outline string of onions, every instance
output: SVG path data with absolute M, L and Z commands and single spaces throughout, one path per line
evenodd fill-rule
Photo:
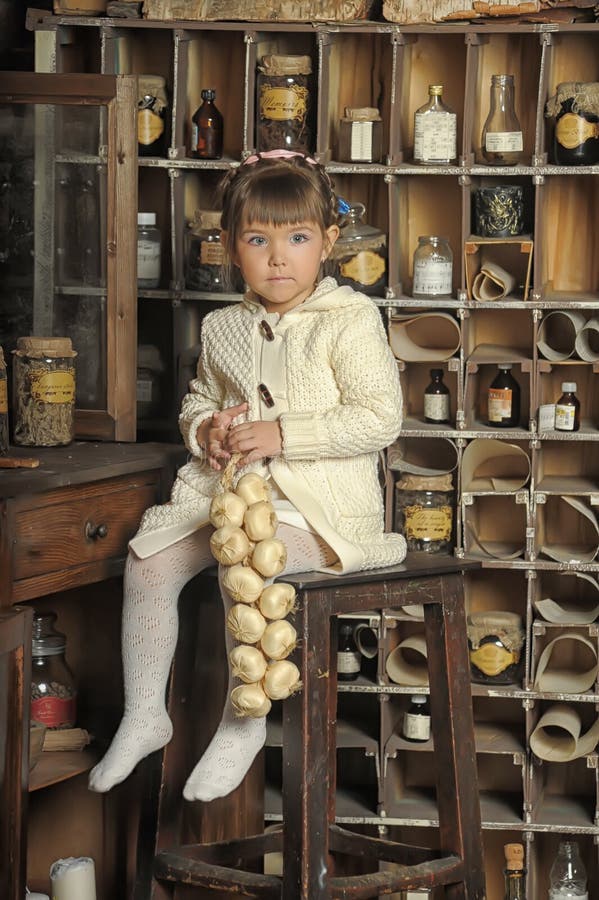
M 210 520 L 215 529 L 210 540 L 211 551 L 216 560 L 226 568 L 222 579 L 224 587 L 235 602 L 228 615 L 226 626 L 238 643 L 229 654 L 233 675 L 242 682 L 231 691 L 231 700 L 236 716 L 264 717 L 270 711 L 273 700 L 283 700 L 301 688 L 299 668 L 287 658 L 296 646 L 297 632 L 286 617 L 294 611 L 296 598 L 295 589 L 291 584 L 281 582 L 266 584 L 265 580 L 274 578 L 283 571 L 287 558 L 286 546 L 276 535 L 278 524 L 267 481 L 256 473 L 245 473 L 233 488 L 233 478 L 239 456 L 234 454 L 224 471 L 221 480 L 221 491 L 213 498 L 210 509 Z

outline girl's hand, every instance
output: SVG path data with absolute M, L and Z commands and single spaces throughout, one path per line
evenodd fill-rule
M 241 458 L 238 463 L 238 469 L 250 463 L 269 457 L 279 456 L 282 452 L 282 438 L 279 421 L 252 421 L 239 424 L 231 428 L 227 433 L 225 441 L 225 448 L 232 453 L 242 453 Z
M 207 460 L 211 468 L 216 471 L 220 471 L 222 467 L 219 461 L 227 462 L 231 456 L 225 447 L 225 439 L 232 422 L 237 417 L 247 411 L 249 405 L 245 402 L 221 411 L 216 411 L 199 426 L 196 433 L 196 438 L 199 445 L 207 454 Z

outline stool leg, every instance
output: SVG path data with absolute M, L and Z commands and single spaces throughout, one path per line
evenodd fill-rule
M 283 712 L 283 805 L 284 839 L 282 900 L 329 900 L 328 873 L 329 817 L 335 813 L 329 809 L 330 781 L 329 763 L 331 734 L 335 731 L 329 727 L 329 707 L 331 689 L 329 673 L 330 663 L 330 619 L 326 593 L 303 592 L 296 623 L 299 645 L 295 659 L 299 666 L 303 685 L 302 691 L 285 701 Z
M 446 888 L 446 896 L 452 900 L 485 900 L 485 887 L 480 810 L 471 700 L 469 659 L 467 645 L 462 574 L 444 575 L 440 582 L 442 602 L 425 604 L 425 625 L 429 668 L 431 719 L 437 770 L 439 774 L 437 793 L 439 814 L 441 849 L 455 852 L 463 858 L 465 866 L 465 883 Z

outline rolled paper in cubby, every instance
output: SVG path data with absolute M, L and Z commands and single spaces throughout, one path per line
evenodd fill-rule
M 489 542 L 480 540 L 470 522 L 465 521 L 465 530 L 471 542 L 487 557 L 502 560 L 509 560 L 518 558 L 524 555 L 525 548 L 524 543 L 518 544 L 514 542 L 498 541 Z M 471 548 L 467 546 L 467 552 L 472 552 Z M 525 542 L 525 535 L 523 538 Z
M 458 467 L 458 449 L 452 440 L 444 438 L 431 438 L 423 437 L 416 439 L 400 438 L 387 449 L 387 463 L 389 468 L 396 471 L 424 476 L 434 476 L 451 473 Z
M 575 348 L 576 352 L 581 359 L 587 362 L 594 362 L 599 360 L 599 318 L 592 318 L 577 332 L 575 343 Z
M 570 358 L 575 353 L 576 338 L 579 331 L 585 324 L 585 318 L 583 314 L 577 311 L 562 310 L 550 312 L 544 316 L 540 324 L 537 341 L 537 348 L 547 360 L 558 361 Z
M 457 352 L 461 343 L 460 325 L 451 315 L 444 313 L 424 313 L 419 315 L 402 315 L 392 317 L 389 327 L 389 342 L 396 358 L 406 362 L 427 362 L 448 360 Z
M 530 748 L 540 760 L 555 762 L 567 762 L 581 757 L 593 752 L 599 740 L 599 717 L 585 734 L 581 734 L 582 726 L 579 714 L 575 708 L 565 704 L 559 703 L 551 706 L 541 717 L 530 737 Z
M 481 267 L 481 271 L 474 277 L 472 288 L 472 292 L 474 299 L 480 302 L 495 301 L 503 299 L 512 292 L 516 283 L 515 277 L 497 264 L 488 260 Z
M 590 639 L 574 632 L 566 632 L 555 638 L 546 645 L 541 654 L 537 663 L 534 681 L 534 688 L 539 691 L 579 694 L 590 690 L 595 684 L 598 670 L 597 657 L 597 649 Z M 572 642 L 576 645 L 569 654 L 572 664 L 567 666 L 556 664 L 552 657 L 559 655 L 559 647 L 563 653 L 567 647 L 566 642 Z M 575 659 L 577 668 L 573 668 Z
M 428 685 L 427 651 L 425 634 L 414 634 L 401 642 L 388 656 L 386 662 L 386 671 L 390 680 L 398 684 L 410 686 Z M 406 650 L 416 657 L 416 661 L 410 661 L 405 655 Z
M 461 492 L 491 491 L 498 493 L 513 493 L 524 487 L 530 476 L 530 460 L 526 452 L 519 446 L 494 439 L 477 439 L 470 441 L 463 454 L 461 472 Z
M 586 551 L 581 548 L 570 545 L 563 545 L 557 544 L 547 545 L 545 544 L 541 546 L 541 552 L 553 560 L 560 562 L 591 562 L 596 558 L 599 551 L 599 524 L 593 511 L 581 500 L 577 498 L 569 496 L 564 496 L 557 498 L 568 504 L 590 522 L 597 536 L 598 543 L 593 550 Z
M 535 608 L 544 619 L 549 622 L 564 625 L 572 625 L 589 624 L 595 621 L 599 615 L 599 583 L 588 574 L 579 572 L 560 573 L 561 577 L 573 577 L 591 584 L 595 595 L 595 600 L 591 599 L 583 605 L 575 601 L 565 600 L 556 601 L 551 598 L 544 598 L 534 601 Z

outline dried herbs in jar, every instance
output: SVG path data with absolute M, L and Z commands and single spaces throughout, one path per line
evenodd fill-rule
M 7 380 L 7 374 L 4 356 L 2 348 L 0 346 L 0 454 L 6 454 L 8 449 L 8 403 Z
M 74 360 L 77 355 L 69 338 L 33 337 L 22 337 L 17 340 L 17 348 L 13 353 L 13 403 L 14 417 L 13 440 L 16 445 L 45 447 L 68 445 L 73 440 L 74 432 L 75 388 L 75 367 Z
M 257 115 L 256 142 L 258 152 L 282 148 L 307 153 L 311 152 L 312 136 L 312 85 L 311 80 L 312 64 L 309 56 L 287 55 L 267 55 L 262 58 L 258 68 L 257 87 Z
M 186 256 L 187 262 L 185 276 L 185 285 L 188 290 L 219 292 L 224 292 L 223 278 L 224 248 L 220 240 L 221 229 L 220 225 L 221 213 L 217 211 L 195 210 L 194 221 L 190 223 L 186 235 L 187 251 Z
M 408 551 L 425 551 L 431 553 L 449 553 L 452 548 L 453 506 L 453 494 L 451 474 L 436 476 L 428 476 L 406 475 L 396 484 L 395 529 L 405 536 Z

